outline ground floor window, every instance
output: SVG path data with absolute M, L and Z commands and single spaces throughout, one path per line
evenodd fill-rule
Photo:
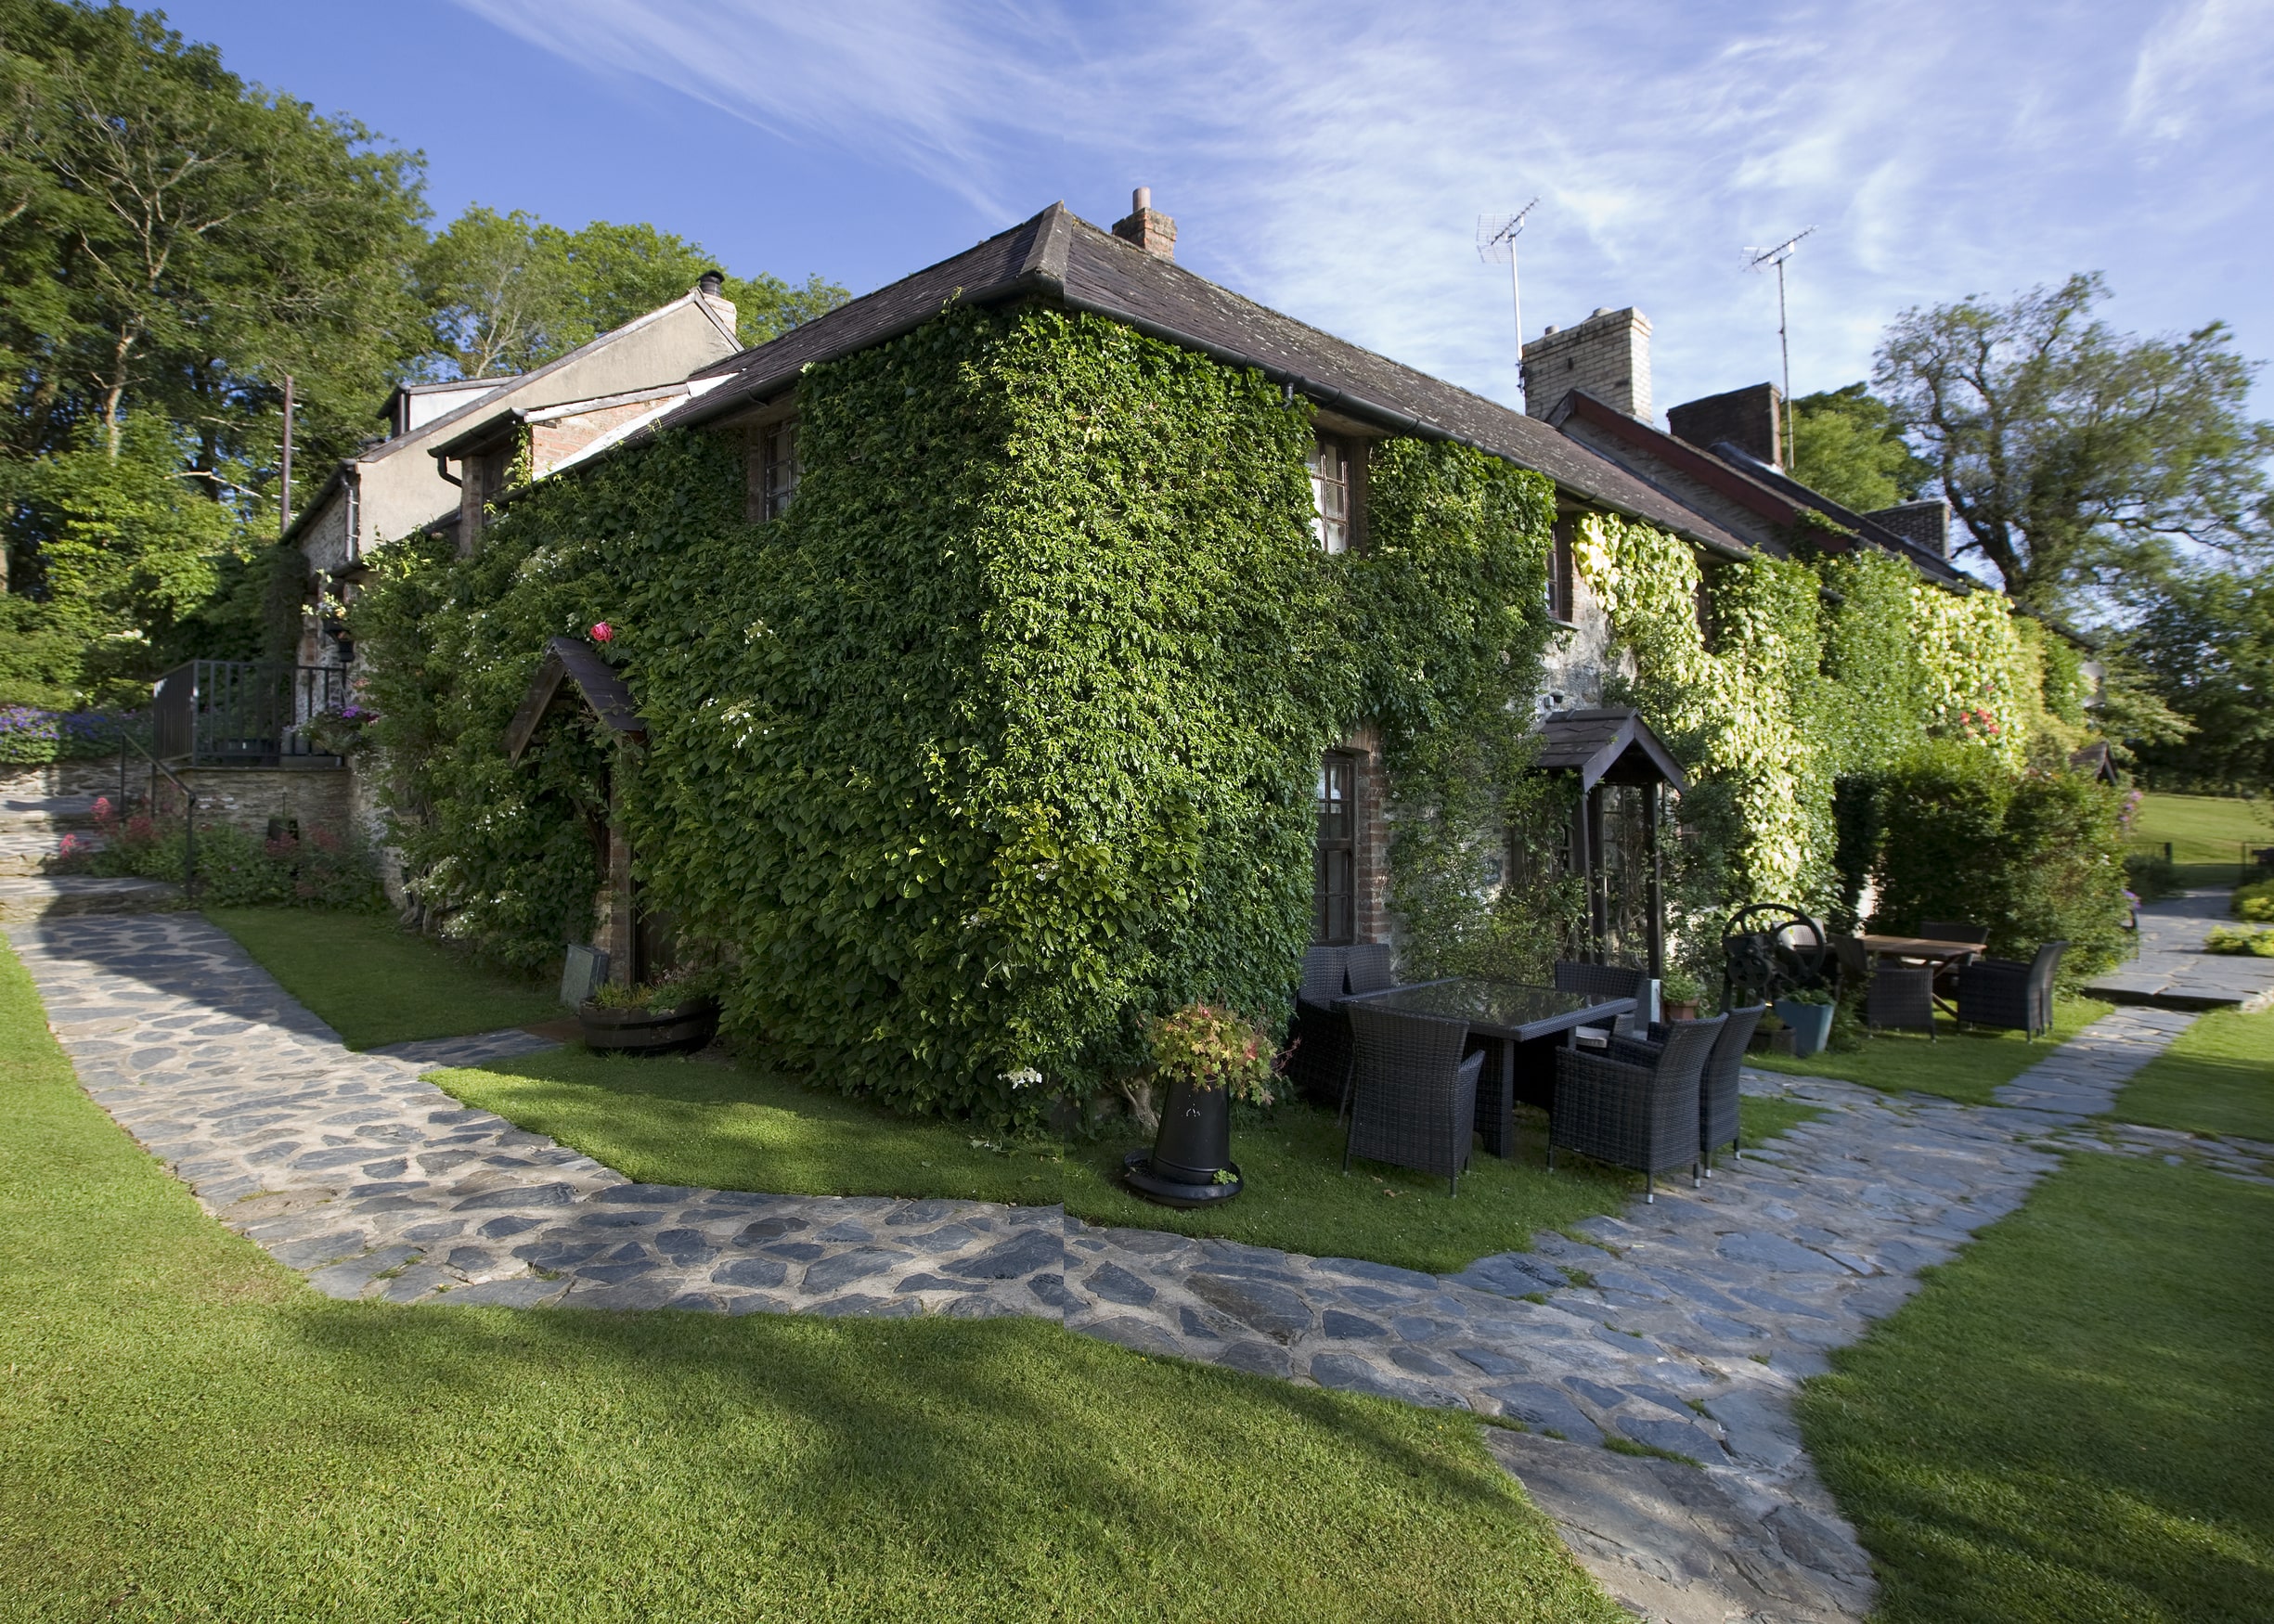
M 1356 758 L 1348 753 L 1331 752 L 1323 755 L 1318 774 L 1314 859 L 1313 941 L 1335 946 L 1356 941 Z

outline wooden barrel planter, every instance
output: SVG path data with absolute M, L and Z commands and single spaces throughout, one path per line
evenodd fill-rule
M 705 996 L 667 1010 L 606 1008 L 588 1001 L 579 1006 L 578 1018 L 584 1043 L 592 1050 L 644 1053 L 691 1052 L 706 1046 L 717 1035 L 720 1011 L 716 999 Z

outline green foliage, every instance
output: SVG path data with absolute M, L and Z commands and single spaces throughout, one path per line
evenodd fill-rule
M 2026 960 L 2044 940 L 2065 939 L 2071 944 L 2062 964 L 2063 976 L 2087 975 L 2107 968 L 2123 955 L 2125 915 L 2119 796 L 2108 787 L 2076 774 L 2005 773 L 1986 753 L 1954 741 L 1924 749 L 1892 770 L 1885 780 L 1882 806 L 1886 833 L 1875 874 L 1879 889 L 1874 925 L 1884 932 L 1907 933 L 1923 918 L 1967 918 L 1986 923 L 1992 953 Z
M 2248 922 L 2274 922 L 2274 878 L 2255 882 L 2238 887 L 2232 896 L 2231 910 L 2237 919 Z
M 2204 569 L 2162 577 L 2146 599 L 2125 639 L 2125 653 L 2142 670 L 2149 693 L 2184 721 L 2184 728 L 2158 733 L 2137 725 L 2111 734 L 2135 740 L 2141 773 L 2160 788 L 2274 793 L 2274 709 L 2266 697 L 2274 690 L 2274 570 L 2245 573 Z
M 703 247 L 649 225 L 595 221 L 573 233 L 516 210 L 504 215 L 476 204 L 433 239 L 420 258 L 417 278 L 431 329 L 429 367 L 447 375 L 474 378 L 531 370 L 685 293 L 717 264 Z M 764 274 L 755 278 L 726 277 L 723 294 L 736 305 L 742 343 L 752 347 L 846 301 L 846 290 L 813 276 L 800 287 Z
M 1797 398 L 1793 402 L 1793 475 L 1798 481 L 1853 511 L 1866 513 L 1918 499 L 1933 477 L 1933 467 L 1913 453 L 1893 411 L 1860 381 L 1839 389 Z
M 2115 333 L 2091 315 L 2108 292 L 2098 275 L 2026 291 L 2003 306 L 1979 298 L 1902 315 L 1891 327 L 1879 353 L 1875 380 L 1905 430 L 1919 441 L 1955 512 L 2015 599 L 2040 612 L 2171 559 L 2181 547 L 2263 548 L 2267 459 L 2274 451 L 2274 427 L 2247 416 L 2253 367 L 2234 352 L 2230 329 L 2216 320 L 2187 335 L 2148 340 Z
M 317 826 L 302 833 L 262 838 L 229 823 L 200 822 L 196 831 L 195 870 L 198 900 L 216 908 L 300 908 L 372 912 L 386 906 L 374 855 L 356 832 Z M 68 841 L 58 866 L 67 871 L 181 882 L 186 872 L 189 835 L 177 816 L 118 815 L 106 799 L 97 802 L 98 844 L 81 846 L 74 836 Z
M 2274 959 L 2274 929 L 2220 924 L 2212 927 L 2206 935 L 2203 950 L 2213 955 L 2249 956 Z
M 1390 859 L 1391 883 L 1405 931 L 1404 956 L 1409 976 L 1472 973 L 1540 978 L 1583 901 L 1580 880 L 1555 871 L 1547 857 L 1570 814 L 1564 785 L 1529 771 L 1535 744 L 1527 728 L 1549 628 L 1543 605 L 1553 495 L 1547 481 L 1451 443 L 1399 440 L 1383 443 L 1368 460 L 1368 547 L 1345 561 L 1347 642 L 1363 684 L 1354 713 L 1376 722 L 1394 797 Z M 1518 871 L 1505 871 L 1514 842 Z
M 407 545 L 385 559 L 358 612 L 414 888 L 448 931 L 529 963 L 589 933 L 608 759 L 574 718 L 549 723 L 518 768 L 497 748 L 547 637 L 605 620 L 649 726 L 650 749 L 614 782 L 650 899 L 730 959 L 723 991 L 729 1023 L 798 1064 L 903 1105 L 1027 1123 L 1057 1094 L 1092 1095 L 1144 1064 L 1146 1021 L 1197 999 L 1276 1018 L 1307 940 L 1317 755 L 1355 719 L 1375 719 L 1429 831 L 1398 858 L 1442 922 L 1475 867 L 1430 893 L 1431 863 L 1482 863 L 1488 786 L 1515 770 L 1537 663 L 1546 483 L 1450 446 L 1383 445 L 1375 550 L 1328 559 L 1309 535 L 1311 417 L 1260 380 L 1096 319 L 1033 310 L 953 311 L 898 341 L 808 371 L 798 389 L 802 482 L 794 509 L 764 527 L 745 523 L 741 447 L 711 436 L 670 437 L 530 490 L 498 519 L 472 561 Z
M 1232 1012 L 1196 1001 L 1152 1021 L 1147 1031 L 1153 1073 L 1163 1081 L 1182 1080 L 1194 1089 L 1224 1089 L 1237 1102 L 1260 1105 L 1273 1104 L 1273 1056 L 1276 1040 L 1253 1022 Z

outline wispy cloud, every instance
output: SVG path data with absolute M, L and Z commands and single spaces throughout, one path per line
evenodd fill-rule
M 1775 360 L 1773 290 L 1742 273 L 1739 247 L 1820 226 L 1793 266 L 1796 386 L 1827 387 L 1864 374 L 1878 329 L 1903 304 L 2015 287 L 2093 266 L 2183 303 L 2142 228 L 2180 235 L 2265 204 L 2261 153 L 2269 135 L 2269 0 L 2190 0 L 2164 14 L 2106 5 L 1919 0 L 1897 7 L 1789 0 L 1737 7 L 1654 0 L 1596 0 L 1587 6 L 1460 0 L 1427 7 L 1216 0 L 1079 5 L 1058 0 L 793 5 L 747 0 L 459 0 L 536 46 L 699 99 L 782 137 L 854 150 L 917 174 L 969 205 L 975 235 L 1065 194 L 1092 218 L 1118 213 L 1128 183 L 1144 179 L 1180 221 L 1186 263 L 1294 314 L 1507 400 L 1515 397 L 1505 271 L 1478 262 L 1476 217 L 1544 199 L 1524 240 L 1527 326 L 1572 321 L 1596 305 L 1642 304 L 1657 325 L 1660 404 L 1769 376 Z M 2253 313 L 2231 307 L 2164 316 L 2150 326 Z

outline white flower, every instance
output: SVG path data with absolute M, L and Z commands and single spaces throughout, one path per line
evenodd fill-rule
M 1024 1067 L 1003 1075 L 1003 1079 L 1014 1089 L 1040 1086 L 1042 1081 L 1041 1074 L 1033 1067 Z

